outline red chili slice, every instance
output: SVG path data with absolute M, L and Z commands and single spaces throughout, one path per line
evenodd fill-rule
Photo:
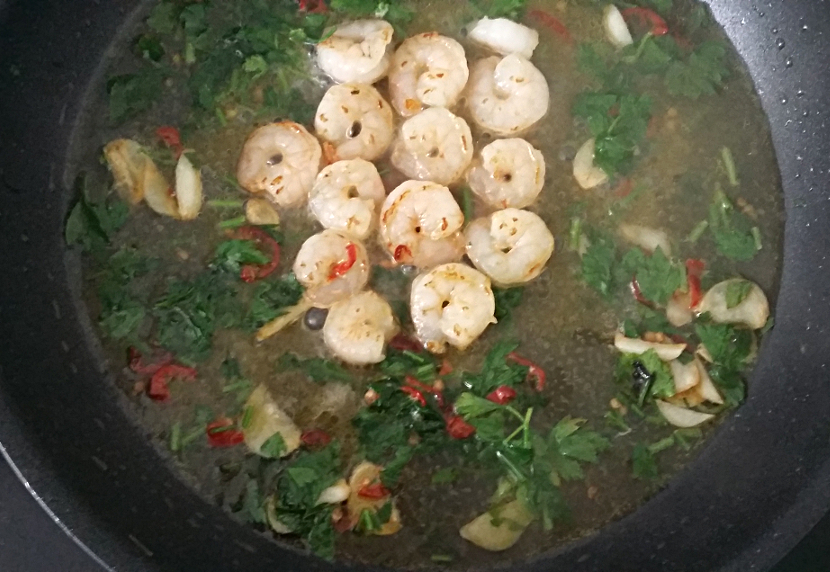
M 239 444 L 244 441 L 244 435 L 240 430 L 236 429 L 233 421 L 229 418 L 221 418 L 207 425 L 206 430 L 209 446 L 216 448 L 222 448 L 231 447 Z
M 397 334 L 390 340 L 389 345 L 392 348 L 399 351 L 408 351 L 416 353 L 420 353 L 424 350 L 420 343 L 404 334 Z
M 148 388 L 148 396 L 152 399 L 158 401 L 164 401 L 168 400 L 170 396 L 169 387 L 169 382 L 174 379 L 181 379 L 187 381 L 194 381 L 198 372 L 193 368 L 188 367 L 176 364 L 167 364 L 162 366 L 152 375 Z
M 687 281 L 690 298 L 690 308 L 693 309 L 697 307 L 702 299 L 702 295 L 701 278 L 702 274 L 705 269 L 705 262 L 698 259 L 689 259 L 686 261 Z
M 270 261 L 264 264 L 247 264 L 243 265 L 240 271 L 240 277 L 244 282 L 249 283 L 265 278 L 274 272 L 278 267 L 280 260 L 280 245 L 268 233 L 261 229 L 253 226 L 243 226 L 233 232 L 232 237 L 236 239 L 253 241 L 264 251 L 270 255 Z
M 529 368 L 526 380 L 532 383 L 533 388 L 537 391 L 540 391 L 544 389 L 546 382 L 546 375 L 543 369 L 534 362 L 525 358 L 514 352 L 507 354 L 507 358 L 516 363 L 525 366 Z
M 156 136 L 167 146 L 173 151 L 177 159 L 182 155 L 184 148 L 181 142 L 180 132 L 177 128 L 170 126 L 162 126 L 156 129 Z
M 632 179 L 628 178 L 622 178 L 614 189 L 614 195 L 619 198 L 625 198 L 630 194 L 633 189 L 633 183 Z
M 516 397 L 517 393 L 512 387 L 502 385 L 491 392 L 486 397 L 486 399 L 500 405 L 504 405 L 512 401 Z
M 322 447 L 328 445 L 332 439 L 328 433 L 320 429 L 313 429 L 305 431 L 301 435 L 301 443 L 307 447 L 312 448 Z
M 419 403 L 419 405 L 423 407 L 426 406 L 426 400 L 422 392 L 410 386 L 405 385 L 400 388 L 403 392 L 408 394 L 415 401 Z
M 332 266 L 328 279 L 331 281 L 339 277 L 344 275 L 353 267 L 357 260 L 357 246 L 353 243 L 349 242 L 346 246 L 347 259 Z
M 559 20 L 543 10 L 533 10 L 528 13 L 530 17 L 538 20 L 545 26 L 561 37 L 565 41 L 570 44 L 574 44 L 574 40 L 568 28 Z
M 401 244 L 396 247 L 394 253 L 394 257 L 395 261 L 400 263 L 408 261 L 412 259 L 412 253 L 409 247 L 405 245 Z
M 444 376 L 452 373 L 454 369 L 451 363 L 447 359 L 443 359 L 438 374 L 440 376 Z
M 630 283 L 630 287 L 632 294 L 637 302 L 649 307 L 653 307 L 653 304 L 643 296 L 636 277 L 634 277 Z
M 651 9 L 640 7 L 632 7 L 621 10 L 621 13 L 624 19 L 629 20 L 633 18 L 637 20 L 644 27 L 650 27 L 650 33 L 655 36 L 661 36 L 667 34 L 669 31 L 668 25 L 664 19 Z
M 444 407 L 444 400 L 442 392 L 431 385 L 428 385 L 419 381 L 411 376 L 407 375 L 405 378 L 405 383 L 409 386 L 418 391 L 423 396 L 423 394 L 428 394 L 433 395 L 439 407 Z
M 384 498 L 392 494 L 382 483 L 366 484 L 358 490 L 358 496 L 365 498 L 377 500 Z
M 128 348 L 128 366 L 130 370 L 138 374 L 149 375 L 155 374 L 160 368 L 173 362 L 172 354 L 165 352 L 159 356 L 157 360 L 145 365 L 143 356 L 136 348 L 132 346 Z
M 463 418 L 457 415 L 451 414 L 446 417 L 446 428 L 448 433 L 451 438 L 460 440 L 468 438 L 476 432 L 475 427 L 466 422 Z
M 298 0 L 299 10 L 304 11 L 311 13 L 318 13 L 323 14 L 328 12 L 328 8 L 326 5 L 324 0 Z

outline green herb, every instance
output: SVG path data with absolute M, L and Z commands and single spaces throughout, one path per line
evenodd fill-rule
M 287 309 L 297 304 L 302 297 L 304 290 L 303 286 L 299 283 L 292 272 L 275 279 L 269 278 L 258 283 L 254 290 L 245 322 L 245 326 L 249 329 L 254 330 L 284 314 Z
M 387 376 L 400 379 L 407 375 L 409 375 L 421 381 L 430 381 L 436 378 L 439 365 L 437 361 L 431 354 L 421 353 L 416 353 L 408 350 L 400 351 L 391 348 L 387 350 L 387 356 L 379 365 L 380 370 Z
M 247 223 L 247 219 L 245 215 L 241 215 L 239 216 L 221 221 L 217 225 L 218 228 L 224 230 L 239 228 L 243 226 Z
M 232 199 L 215 199 L 206 201 L 206 205 L 212 207 L 217 208 L 240 209 L 244 207 L 244 201 Z
M 253 417 L 254 409 L 252 406 L 246 406 L 243 411 L 242 418 L 240 422 L 241 429 L 246 429 L 249 427 Z
M 228 278 L 218 273 L 208 271 L 191 280 L 174 279 L 169 282 L 165 294 L 156 302 L 153 313 L 156 318 L 156 329 L 159 344 L 174 353 L 180 361 L 194 363 L 207 358 L 211 350 L 213 333 L 219 329 L 237 327 L 242 324 L 244 313 L 237 292 Z
M 324 489 L 334 484 L 341 476 L 339 444 L 333 442 L 326 447 L 316 452 L 300 452 L 295 458 L 283 471 L 277 481 L 277 490 L 274 500 L 274 510 L 276 518 L 288 528 L 305 539 L 312 551 L 319 556 L 329 559 L 333 558 L 335 532 L 331 520 L 332 507 L 328 505 L 318 505 L 317 500 Z
M 686 284 L 686 277 L 685 268 L 681 265 L 673 263 L 663 252 L 659 246 L 652 255 L 648 256 L 638 249 L 632 249 L 625 254 L 620 265 L 626 276 L 635 277 L 642 296 L 646 299 L 664 306 L 668 300 L 675 292 Z
M 495 302 L 495 317 L 500 322 L 508 320 L 512 317 L 512 311 L 521 304 L 524 293 L 524 287 L 500 288 L 494 286 L 493 291 Z
M 159 2 L 153 8 L 147 20 L 147 24 L 151 29 L 160 34 L 172 34 L 176 29 L 178 22 L 178 7 L 171 2 Z
M 388 488 L 394 487 L 400 478 L 401 472 L 411 459 L 415 452 L 412 447 L 402 447 L 395 452 L 394 458 L 385 465 L 380 475 L 381 483 Z
M 527 4 L 527 0 L 470 0 L 470 3 L 479 11 L 482 16 L 486 16 L 492 18 L 508 18 L 514 20 L 519 20 L 524 13 Z
M 507 341 L 500 341 L 491 349 L 485 357 L 481 369 L 478 373 L 466 372 L 462 373 L 462 383 L 470 392 L 480 397 L 484 397 L 498 387 L 503 386 L 516 387 L 524 383 L 529 369 L 508 359 L 508 355 L 518 348 L 518 343 Z
M 739 372 L 735 370 L 725 367 L 716 365 L 711 367 L 708 372 L 714 384 L 724 398 L 726 405 L 733 407 L 740 405 L 746 399 L 746 385 L 744 380 Z
M 270 263 L 270 256 L 262 252 L 258 247 L 256 242 L 252 240 L 233 239 L 222 242 L 217 246 L 212 264 L 215 267 L 234 274 L 238 275 L 242 266 L 248 264 L 253 264 L 260 265 Z
M 87 252 L 99 253 L 109 243 L 111 238 L 125 223 L 128 215 L 129 208 L 125 202 L 107 197 L 100 199 L 93 198 L 93 192 L 88 183 L 86 176 L 82 174 L 75 181 L 75 190 L 78 196 L 78 201 L 70 211 L 65 226 L 64 236 L 68 245 L 80 244 Z
M 125 120 L 149 109 L 159 98 L 163 91 L 164 81 L 164 75 L 161 70 L 154 67 L 143 67 L 138 72 L 110 77 L 107 83 L 110 119 L 113 124 L 120 124 Z
M 98 293 L 101 304 L 101 312 L 99 316 L 99 323 L 105 335 L 112 339 L 132 338 L 145 320 L 147 314 L 145 294 L 134 280 L 149 273 L 157 266 L 157 260 L 147 258 L 138 254 L 135 249 L 123 248 L 110 256 L 98 280 Z
M 431 479 L 431 484 L 449 484 L 455 482 L 458 477 L 458 470 L 452 467 L 444 467 L 433 472 Z
M 685 240 L 688 242 L 693 244 L 697 242 L 703 234 L 708 228 L 709 224 L 708 220 L 703 220 L 696 225 L 689 234 Z
M 713 202 L 709 209 L 709 225 L 712 232 L 717 250 L 726 257 L 734 260 L 743 261 L 752 260 L 759 249 L 757 242 L 750 224 L 746 216 L 735 210 L 733 204 L 720 188 L 717 188 Z
M 598 454 L 610 447 L 609 441 L 596 432 L 588 430 L 583 427 L 586 420 L 565 417 L 552 428 L 548 436 L 546 444 L 546 462 L 551 465 L 550 477 L 555 485 L 559 486 L 562 481 L 580 480 L 585 477 L 579 463 L 596 463 L 598 459 Z
M 701 95 L 713 95 L 729 74 L 725 61 L 726 49 L 721 43 L 713 41 L 705 41 L 684 61 L 674 61 L 668 68 L 665 78 L 665 84 L 669 92 L 673 95 L 683 95 L 697 100 Z
M 453 562 L 454 558 L 450 555 L 444 554 L 432 554 L 430 557 L 431 561 L 435 563 L 448 563 Z
M 667 398 L 675 394 L 674 381 L 669 366 L 659 358 L 655 350 L 651 349 L 642 354 L 622 354 L 619 358 L 616 371 L 616 380 L 625 388 L 632 388 L 637 404 L 642 407 L 647 401 L 653 398 Z
M 336 12 L 351 18 L 360 18 L 371 17 L 382 18 L 389 22 L 398 29 L 411 21 L 415 14 L 414 10 L 392 0 L 331 0 L 331 9 Z
M 727 309 L 731 309 L 741 304 L 746 298 L 752 290 L 753 286 L 751 282 L 744 280 L 734 280 L 727 284 L 725 295 Z
M 568 237 L 568 249 L 574 252 L 578 252 L 582 242 L 583 235 L 582 231 L 583 225 L 583 219 L 580 217 L 572 217 L 570 223 Z
M 287 448 L 286 444 L 281 434 L 277 431 L 262 444 L 259 454 L 267 458 L 280 458 L 285 452 Z
M 727 174 L 728 180 L 732 187 L 736 187 L 739 185 L 739 181 L 736 167 L 733 156 L 729 147 L 724 146 L 721 150 L 721 156 L 724 168 Z
M 324 383 L 335 381 L 346 383 L 353 381 L 354 376 L 340 364 L 336 362 L 322 358 L 302 358 L 292 353 L 284 353 L 277 361 L 277 372 L 292 371 L 302 371 L 308 378 L 317 383 Z
M 465 185 L 461 190 L 461 199 L 462 213 L 463 211 L 465 225 L 470 223 L 473 219 L 475 215 L 475 208 L 473 195 L 471 189 Z
M 169 447 L 172 452 L 177 452 L 181 450 L 181 443 L 182 431 L 181 422 L 176 421 L 172 426 L 170 432 L 169 443 Z
M 594 232 L 589 237 L 590 242 L 581 261 L 581 271 L 583 280 L 592 288 L 604 296 L 609 297 L 613 287 L 614 276 L 613 272 L 616 260 L 616 248 L 612 239 L 606 235 Z
M 711 356 L 714 363 L 733 370 L 739 370 L 743 368 L 752 351 L 753 337 L 750 331 L 736 328 L 728 324 L 715 324 L 697 323 L 694 331 Z
M 134 42 L 133 49 L 136 54 L 153 62 L 157 62 L 164 56 L 165 52 L 164 48 L 158 38 L 152 35 L 146 34 L 138 37 Z
M 621 432 L 624 433 L 631 431 L 631 427 L 627 423 L 622 413 L 617 410 L 610 410 L 604 414 L 604 418 L 608 427 Z
M 577 97 L 572 110 L 575 116 L 585 119 L 595 141 L 594 163 L 610 175 L 627 172 L 631 169 L 636 149 L 645 135 L 651 115 L 651 99 L 647 96 L 626 95 L 620 96 L 613 93 L 587 92 Z
M 640 443 L 634 447 L 632 454 L 632 473 L 635 478 L 643 480 L 650 480 L 659 477 L 659 470 L 656 458 L 647 445 Z

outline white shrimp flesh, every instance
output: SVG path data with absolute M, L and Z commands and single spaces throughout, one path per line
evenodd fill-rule
M 457 101 L 469 79 L 469 71 L 463 47 L 457 41 L 434 32 L 429 32 L 410 37 L 403 42 L 394 54 L 389 71 L 389 86 L 392 105 L 402 116 L 407 117 L 414 115 L 426 107 L 452 107 Z
M 339 358 L 350 364 L 363 365 L 378 363 L 384 359 L 386 344 L 399 331 L 391 308 L 387 301 L 373 291 L 367 290 L 334 304 L 330 309 L 323 330 L 323 337 L 327 348 Z
M 537 31 L 505 18 L 498 18 L 492 19 L 485 17 L 471 24 L 467 37 L 474 42 L 503 55 L 517 54 L 529 60 L 539 42 L 539 35 Z
M 349 21 L 338 25 L 332 35 L 316 45 L 317 63 L 321 70 L 338 83 L 357 82 L 367 84 L 374 83 L 386 75 L 391 61 L 391 54 L 389 49 L 394 33 L 393 27 L 387 21 L 376 19 Z
M 348 83 L 332 86 L 323 97 L 318 107 L 315 119 L 315 131 L 329 145 L 325 157 L 330 161 L 359 158 L 371 161 L 379 157 L 386 151 L 393 138 L 393 114 L 389 105 L 375 88 L 367 84 Z
M 359 239 L 347 233 L 331 229 L 327 229 L 310 237 L 303 243 L 293 265 L 293 270 L 299 282 L 306 288 L 305 297 L 308 302 L 317 307 L 329 307 L 336 302 L 349 297 L 363 289 L 369 278 L 370 266 L 366 249 Z
M 489 324 L 495 323 L 495 301 L 489 278 L 477 270 L 461 263 L 451 263 L 441 265 L 426 273 L 420 275 L 413 281 L 410 298 L 411 317 L 418 337 L 428 351 L 435 353 L 444 353 L 448 344 L 463 350 L 479 337 Z
M 445 108 L 434 106 L 405 121 L 393 146 L 391 154 L 391 161 L 396 168 L 412 179 L 427 180 L 446 185 L 453 183 L 462 176 L 472 161 L 473 153 L 473 145 L 471 131 L 465 120 L 455 115 Z
M 240 185 L 248 191 L 255 194 L 265 192 L 270 199 L 279 206 L 289 208 L 304 205 L 320 167 L 322 152 L 319 142 L 302 126 L 293 122 L 285 121 L 259 127 L 248 136 L 239 159 L 237 170 L 237 179 Z
M 496 208 L 523 208 L 533 203 L 543 188 L 545 175 L 545 161 L 542 153 L 523 139 L 517 138 L 496 140 L 481 149 L 480 159 L 468 173 L 468 182 L 472 191 L 489 205 Z
M 408 181 L 401 184 L 386 197 L 380 213 L 380 236 L 383 245 L 397 263 L 414 265 L 423 268 L 431 267 L 439 264 L 460 260 L 464 252 L 464 242 L 460 230 L 464 221 L 464 215 L 448 188 L 430 181 Z
M 544 222 L 538 215 L 528 211 L 509 208 L 475 220 L 465 229 L 467 255 L 476 267 L 490 277 L 497 286 L 508 286 L 527 282 L 539 276 L 554 251 L 554 238 Z
M 549 87 L 542 73 L 527 59 L 517 54 L 512 54 L 502 58 L 494 56 L 480 60 L 472 66 L 468 90 L 468 104 L 472 120 L 484 129 L 501 136 L 515 135 L 528 129 L 537 122 L 547 113 L 549 102 Z
M 309 197 L 309 207 L 312 214 L 324 227 L 345 231 L 360 239 L 364 239 L 376 228 L 379 208 L 386 196 L 385 190 L 375 165 L 361 158 L 336 162 L 324 168 L 318 175 Z

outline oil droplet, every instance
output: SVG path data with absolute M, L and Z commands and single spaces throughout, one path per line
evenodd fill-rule
M 780 101 L 781 101 L 781 104 L 785 105 L 789 102 L 788 101 L 787 97 L 782 97 Z
M 773 34 L 777 34 L 779 31 L 780 30 L 776 27 L 774 27 L 771 29 L 771 33 Z
M 801 96 L 802 98 L 805 94 L 803 90 L 800 89 L 796 91 L 796 96 L 800 98 Z
M 780 38 L 778 38 L 776 42 L 777 48 L 780 50 L 784 48 L 785 46 L 786 45 L 784 40 Z
M 785 61 L 785 66 L 786 68 L 790 68 L 793 66 L 793 62 L 792 58 L 787 58 Z

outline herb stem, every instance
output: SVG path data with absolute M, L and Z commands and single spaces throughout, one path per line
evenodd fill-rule
M 760 251 L 763 247 L 762 238 L 761 232 L 758 226 L 752 226 L 751 233 L 755 243 L 756 250 Z
M 169 447 L 172 452 L 177 452 L 181 450 L 181 423 L 177 421 L 177 422 L 172 425 L 170 435 L 170 440 Z
M 231 229 L 241 227 L 248 221 L 244 215 L 240 215 L 240 216 L 220 222 L 217 226 L 221 229 Z
M 242 208 L 244 205 L 244 201 L 240 200 L 232 199 L 215 199 L 207 201 L 207 205 L 212 207 L 219 208 Z
M 583 220 L 579 217 L 573 217 L 571 221 L 569 232 L 569 238 L 568 245 L 570 250 L 575 252 L 579 251 L 582 235 Z
M 732 187 L 736 187 L 739 185 L 739 181 L 736 167 L 732 153 L 728 147 L 724 146 L 721 150 L 721 155 L 724 165 L 729 182 Z
M 654 443 L 648 446 L 648 449 L 652 454 L 656 454 L 668 449 L 675 445 L 676 442 L 673 435 L 672 435 Z
M 692 243 L 696 243 L 708 228 L 709 224 L 708 220 L 703 220 L 694 227 L 686 239 L 686 242 Z

